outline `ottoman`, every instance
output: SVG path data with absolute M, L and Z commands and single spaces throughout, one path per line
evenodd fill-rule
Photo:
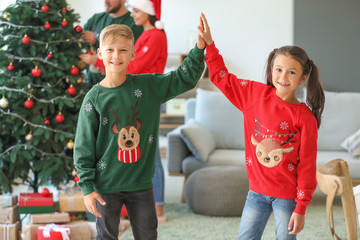
M 184 192 L 186 201 L 191 209 L 196 213 L 212 216 L 241 216 L 246 199 L 249 184 L 246 172 L 246 169 L 234 166 L 213 166 L 200 169 L 191 174 L 187 180 L 185 186 L 185 190 Z

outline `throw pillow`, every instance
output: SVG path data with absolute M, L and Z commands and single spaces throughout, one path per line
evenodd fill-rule
M 359 152 L 360 150 L 360 129 L 353 134 L 346 138 L 341 144 L 341 146 L 345 149 L 354 157 L 360 154 Z
M 359 147 L 355 149 L 352 155 L 353 158 L 356 158 L 360 160 L 360 145 Z
M 203 162 L 206 162 L 210 154 L 215 148 L 215 142 L 211 134 L 202 124 L 198 122 L 193 119 L 189 120 L 180 130 L 180 136 L 194 156 L 197 159 Z

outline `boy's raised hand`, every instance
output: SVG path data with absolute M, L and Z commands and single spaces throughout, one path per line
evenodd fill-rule
M 100 196 L 96 191 L 93 192 L 84 196 L 84 203 L 88 211 L 94 215 L 98 217 L 103 217 L 97 209 L 96 204 L 97 200 L 100 204 L 105 205 L 106 203 Z
M 198 28 L 199 33 L 198 34 L 199 41 L 198 42 L 198 48 L 201 49 L 205 48 L 206 45 L 211 45 L 213 42 L 209 26 L 205 17 L 204 13 L 201 13 L 200 16 L 200 22 Z M 200 37 L 203 40 L 201 41 L 200 42 Z

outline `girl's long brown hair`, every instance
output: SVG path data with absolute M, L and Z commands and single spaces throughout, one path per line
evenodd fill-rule
M 302 65 L 303 75 L 308 75 L 307 86 L 306 103 L 310 108 L 316 119 L 318 128 L 320 127 L 321 121 L 321 116 L 324 109 L 325 100 L 325 96 L 323 88 L 320 79 L 319 72 L 318 68 L 308 56 L 305 50 L 297 46 L 284 46 L 278 49 L 274 49 L 269 55 L 267 61 L 266 68 L 265 77 L 267 81 L 267 85 L 274 87 L 272 80 L 272 69 L 275 57 L 281 54 L 284 55 L 289 56 L 296 60 Z

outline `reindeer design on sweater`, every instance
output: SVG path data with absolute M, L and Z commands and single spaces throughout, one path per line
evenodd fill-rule
M 295 150 L 293 146 L 286 148 L 282 148 L 284 145 L 293 143 L 296 141 L 290 140 L 295 137 L 297 132 L 291 133 L 291 131 L 287 134 L 283 134 L 283 136 L 287 137 L 286 141 L 282 141 L 281 145 L 276 139 L 267 137 L 259 142 L 256 140 L 254 136 L 251 136 L 251 141 L 254 146 L 256 146 L 256 155 L 259 162 L 264 166 L 270 168 L 277 166 L 281 162 L 283 158 L 284 153 L 289 153 Z M 258 124 L 262 125 L 257 122 L 256 129 L 254 129 L 255 135 L 257 137 L 260 132 Z
M 138 103 L 137 101 L 134 109 L 131 105 L 131 108 L 133 112 L 132 120 L 132 124 L 124 127 L 121 122 L 118 115 L 118 108 L 115 112 L 111 107 L 110 109 L 115 115 L 117 117 L 110 117 L 116 120 L 120 123 L 121 129 L 119 130 L 116 122 L 115 121 L 112 127 L 112 131 L 116 134 L 118 134 L 118 140 L 117 142 L 119 147 L 117 155 L 118 160 L 124 163 L 132 163 L 137 162 L 140 158 L 141 154 L 139 146 L 140 139 L 140 135 L 138 131 L 141 127 L 141 123 L 139 119 L 136 119 L 136 126 L 134 126 L 134 121 L 135 117 L 140 113 L 135 111 Z

